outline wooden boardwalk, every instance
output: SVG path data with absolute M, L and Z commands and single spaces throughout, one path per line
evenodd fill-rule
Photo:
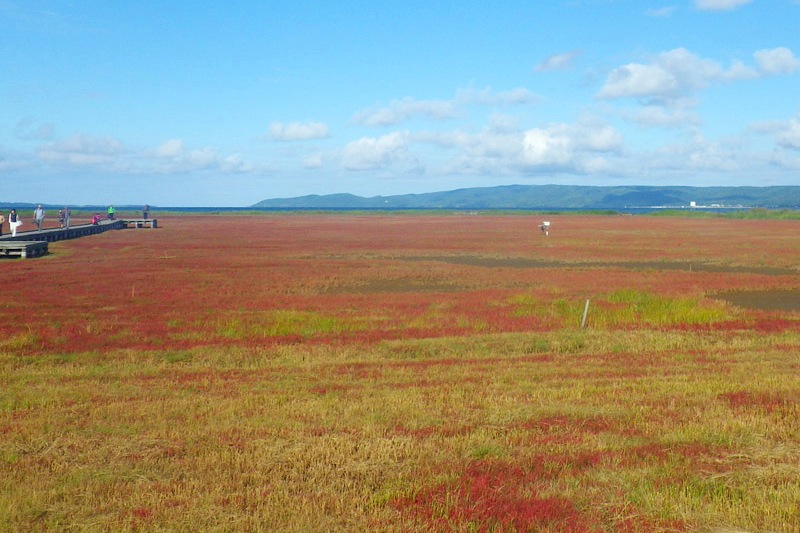
M 10 233 L 4 233 L 0 238 L 0 257 L 19 257 L 24 258 L 41 256 L 48 253 L 47 243 L 98 234 L 107 231 L 129 228 L 132 223 L 134 228 L 145 227 L 144 221 L 150 224 L 150 228 L 157 228 L 157 219 L 119 219 L 113 220 L 103 219 L 97 224 L 85 224 L 73 225 L 68 228 L 51 228 L 40 230 L 18 231 L 16 236 L 12 237 Z
M 18 231 L 14 238 L 10 234 L 5 234 L 0 238 L 0 242 L 7 241 L 42 241 L 51 242 L 75 238 L 102 233 L 112 229 L 121 229 L 125 227 L 121 220 L 111 220 L 105 219 L 100 221 L 97 225 L 88 224 L 74 225 L 64 229 L 60 228 L 50 228 L 39 231 L 35 230 L 25 231 Z M 26 221 L 23 227 L 29 227 L 34 225 Z

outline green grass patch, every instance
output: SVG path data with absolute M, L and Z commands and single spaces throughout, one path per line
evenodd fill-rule
M 667 326 L 713 324 L 729 318 L 729 312 L 723 303 L 714 301 L 702 301 L 698 298 L 672 298 L 635 290 L 621 290 L 591 298 L 587 315 L 587 325 L 593 328 L 613 328 L 627 326 L 660 327 Z M 512 306 L 511 315 L 517 317 L 532 316 L 554 322 L 562 327 L 577 325 L 581 323 L 587 301 L 562 298 L 546 301 L 527 294 L 520 294 L 509 298 L 508 303 Z

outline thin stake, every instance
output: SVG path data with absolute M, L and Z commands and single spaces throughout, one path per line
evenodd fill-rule
M 585 306 L 581 323 L 581 328 L 584 328 L 586 323 L 588 312 L 590 300 L 588 298 L 585 303 Z

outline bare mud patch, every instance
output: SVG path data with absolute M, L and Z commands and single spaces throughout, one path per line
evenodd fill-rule
M 775 311 L 800 311 L 800 289 L 792 290 L 769 290 L 747 291 L 732 291 L 713 295 L 713 297 L 723 300 L 742 308 Z

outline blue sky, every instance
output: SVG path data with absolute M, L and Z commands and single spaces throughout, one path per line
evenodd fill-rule
M 311 0 L 118 2 L 105 0 L 0 0 L 0 201 L 64 204 L 145 204 L 168 206 L 248 206 L 263 199 L 346 192 L 368 197 L 511 184 L 754 186 L 799 184 L 800 171 L 800 0 L 698 0 L 651 2 L 620 0 L 474 1 L 398 0 Z

